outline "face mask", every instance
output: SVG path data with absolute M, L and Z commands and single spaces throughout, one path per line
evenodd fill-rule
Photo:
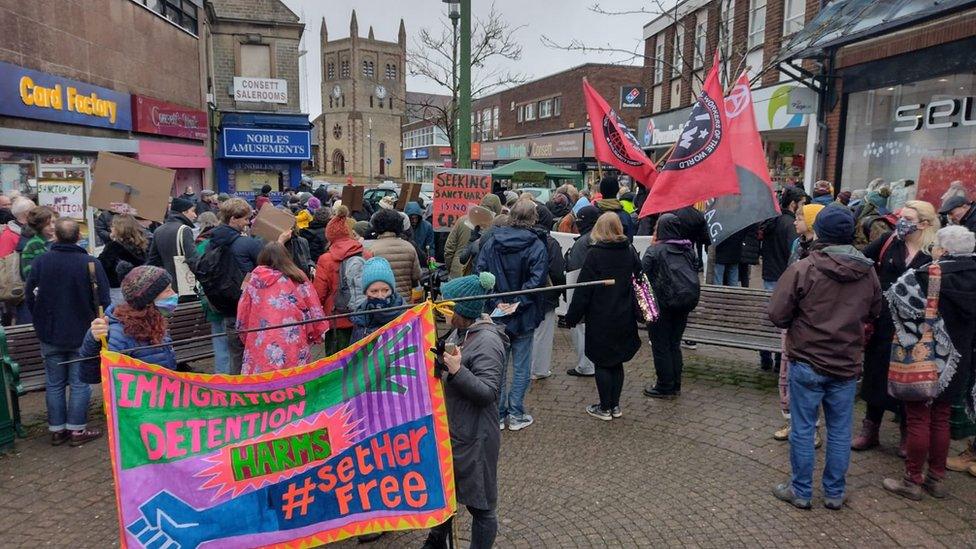
M 905 238 L 918 230 L 918 225 L 904 218 L 899 218 L 895 228 L 898 238 L 904 240 Z
M 174 294 L 168 297 L 154 301 L 154 304 L 160 311 L 162 315 L 167 317 L 172 315 L 176 308 L 178 303 L 179 296 Z

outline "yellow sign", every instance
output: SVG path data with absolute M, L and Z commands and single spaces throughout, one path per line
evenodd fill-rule
M 61 83 L 50 87 L 46 87 L 36 84 L 30 76 L 22 76 L 19 83 L 20 98 L 24 105 L 65 111 L 65 104 L 68 111 L 108 119 L 110 123 L 115 124 L 118 111 L 118 104 L 114 101 L 100 98 L 96 92 L 86 95 L 80 94 L 75 86 L 66 86 L 66 102 Z

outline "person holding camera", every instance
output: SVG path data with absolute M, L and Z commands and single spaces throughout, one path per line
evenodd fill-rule
M 452 330 L 438 342 L 438 370 L 443 380 L 453 455 L 457 502 L 466 506 L 472 516 L 471 549 L 484 549 L 492 547 L 497 533 L 497 469 L 500 441 L 497 413 L 501 381 L 508 343 L 504 327 L 495 323 L 484 313 L 485 299 L 457 302 L 449 322 Z M 467 297 L 485 296 L 494 286 L 495 278 L 490 272 L 453 279 L 441 287 L 443 298 L 449 300 Z M 423 549 L 446 549 L 452 518 L 431 530 Z

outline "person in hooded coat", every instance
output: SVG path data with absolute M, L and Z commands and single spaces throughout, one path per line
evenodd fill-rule
M 566 316 L 566 325 L 574 327 L 584 321 L 587 325 L 585 336 L 585 354 L 595 365 L 596 383 L 599 395 L 599 403 L 587 407 L 585 412 L 596 418 L 606 421 L 623 416 L 619 401 L 624 379 L 623 363 L 631 360 L 640 347 L 637 325 L 639 317 L 631 279 L 641 273 L 641 262 L 636 252 L 627 240 L 618 216 L 609 211 L 600 216 L 590 235 L 592 242 L 584 260 L 578 283 L 614 278 L 615 282 L 612 286 L 588 286 L 575 289 Z
M 430 256 L 434 254 L 434 232 L 431 224 L 423 218 L 424 210 L 415 200 L 407 203 L 404 213 L 408 216 L 412 230 L 413 243 L 419 251 L 422 256 L 422 263 L 426 264 Z
M 617 214 L 620 218 L 624 231 L 627 236 L 628 240 L 632 241 L 636 231 L 636 226 L 630 214 L 626 212 L 617 197 L 620 190 L 618 177 L 613 175 L 605 175 L 600 182 L 599 188 L 602 198 L 596 204 L 599 209 L 603 212 L 611 211 Z
M 497 531 L 497 470 L 501 431 L 496 427 L 497 413 L 509 340 L 503 327 L 495 323 L 484 313 L 485 299 L 457 302 L 449 322 L 452 330 L 439 341 L 456 346 L 457 353 L 445 352 L 439 359 L 439 375 L 443 381 L 453 458 L 457 503 L 466 506 L 472 517 L 470 544 L 471 549 L 488 549 L 493 546 Z M 484 273 L 458 278 L 444 284 L 441 288 L 445 300 L 483 296 L 492 290 L 496 278 L 490 273 Z M 423 547 L 427 549 L 445 549 L 453 527 L 450 520 L 432 529 Z
M 643 395 L 654 398 L 673 398 L 680 395 L 683 364 L 681 344 L 689 313 L 697 304 L 700 288 L 697 277 L 696 258 L 692 242 L 686 238 L 682 221 L 675 214 L 664 214 L 659 218 L 652 244 L 646 249 L 642 262 L 643 271 L 647 276 L 654 293 L 658 298 L 659 318 L 648 326 L 657 379 L 656 383 L 645 388 Z M 670 303 L 662 297 L 666 295 L 689 297 L 680 303 Z
M 483 244 L 475 265 L 475 273 L 489 272 L 495 275 L 499 293 L 540 288 L 545 285 L 549 266 L 547 249 L 533 229 L 538 220 L 535 201 L 519 200 L 512 209 L 509 226 L 497 228 Z M 502 390 L 499 408 L 499 422 L 503 425 L 507 418 L 509 430 L 517 431 L 529 426 L 535 421 L 524 409 L 523 400 L 529 384 L 534 332 L 543 319 L 543 296 L 538 293 L 502 299 L 492 299 L 490 305 L 503 315 L 500 319 L 505 325 L 511 344 L 513 374 L 510 391 L 506 390 L 504 373 L 502 379 Z
M 556 325 L 556 309 L 559 304 L 559 300 L 563 292 L 554 290 L 544 294 L 543 303 L 544 318 L 534 333 L 532 357 L 531 376 L 535 380 L 547 378 L 552 375 L 551 365 L 554 333 Z M 550 235 L 550 229 L 553 224 L 553 215 L 547 207 L 541 204 L 537 204 L 537 214 L 539 218 L 536 225 L 536 231 L 540 239 L 546 246 L 548 257 L 548 285 L 555 286 L 565 285 L 565 262 L 561 247 L 557 241 Z
M 325 229 L 332 216 L 332 209 L 328 207 L 323 207 L 316 210 L 312 219 L 307 228 L 301 230 L 299 234 L 308 242 L 309 257 L 313 265 L 317 263 L 318 260 L 328 247 L 328 240 L 325 235 Z
M 456 278 L 464 275 L 466 265 L 461 262 L 459 257 L 460 251 L 464 249 L 471 240 L 471 233 L 474 228 L 474 225 L 466 214 L 458 219 L 447 238 L 444 247 L 444 261 L 448 268 L 450 278 Z M 496 194 L 488 194 L 481 200 L 480 205 L 492 211 L 493 215 L 499 215 L 502 211 L 501 203 Z
M 568 275 L 573 272 L 581 270 L 592 241 L 590 234 L 601 213 L 595 206 L 587 206 L 580 209 L 576 215 L 576 228 L 580 235 L 575 240 L 571 248 L 565 254 L 565 269 Z M 584 321 L 571 328 L 571 338 L 577 357 L 577 365 L 567 371 L 567 375 L 579 377 L 590 377 L 594 375 L 594 363 L 585 355 L 585 333 L 586 327 Z M 571 301 L 575 290 L 569 290 L 566 300 Z

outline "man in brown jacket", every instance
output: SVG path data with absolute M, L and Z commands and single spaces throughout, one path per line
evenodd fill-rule
M 864 344 L 864 325 L 879 315 L 882 304 L 880 286 L 871 261 L 853 247 L 855 220 L 849 209 L 839 205 L 830 205 L 819 213 L 814 225 L 817 241 L 810 255 L 787 268 L 775 288 L 769 307 L 769 317 L 774 324 L 787 330 L 784 352 L 790 361 L 788 373 L 792 429 L 790 435 L 791 482 L 778 485 L 773 491 L 776 497 L 802 509 L 811 508 L 813 467 L 815 460 L 814 439 L 815 425 L 822 404 L 827 428 L 826 457 L 823 478 L 824 506 L 833 510 L 841 509 L 846 499 L 846 473 L 849 466 L 852 416 L 857 378 L 861 370 Z
M 410 302 L 412 288 L 420 283 L 421 271 L 417 251 L 413 244 L 402 238 L 404 217 L 397 210 L 387 209 L 381 209 L 373 215 L 371 221 L 372 227 L 377 235 L 376 241 L 367 241 L 366 244 L 373 256 L 385 258 L 389 262 L 394 274 L 396 282 L 396 291 L 406 302 Z

